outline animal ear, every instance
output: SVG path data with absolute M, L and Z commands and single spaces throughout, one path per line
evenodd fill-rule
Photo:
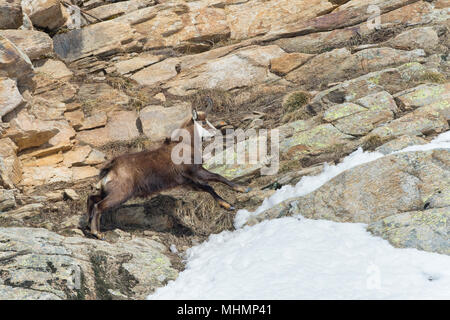
M 192 111 L 192 116 L 194 121 L 196 121 L 198 119 L 198 115 L 196 110 L 194 108 Z
M 211 112 L 213 106 L 213 102 L 211 98 L 208 95 L 206 98 L 207 106 L 207 108 L 205 112 L 206 116 L 207 115 Z

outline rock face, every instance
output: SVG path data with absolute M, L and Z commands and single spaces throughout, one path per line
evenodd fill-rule
M 46 33 L 32 30 L 0 30 L 0 35 L 8 39 L 12 42 L 19 48 L 32 60 L 42 58 L 53 54 L 53 41 Z
M 16 46 L 8 39 L 0 35 L 0 77 L 7 77 L 16 80 L 20 90 L 21 88 L 28 89 L 33 89 L 34 85 L 32 80 L 33 72 L 33 67 L 30 60 L 26 54 L 25 54 Z
M 368 226 L 368 230 L 374 234 L 388 240 L 391 244 L 397 247 L 409 247 L 427 251 L 450 255 L 449 239 L 450 233 L 450 226 L 449 222 L 450 216 L 450 210 L 448 206 L 444 208 L 438 208 L 421 211 L 416 211 L 401 213 L 388 217 L 376 222 L 372 223 Z
M 165 108 L 161 106 L 149 106 L 141 110 L 139 118 L 144 134 L 153 141 L 160 141 L 171 137 L 173 131 L 179 128 L 192 118 L 191 106 L 186 104 L 169 108 Z
M 0 228 L 0 256 L 2 277 L 0 281 L 0 299 L 110 299 L 145 298 L 149 292 L 166 282 L 176 278 L 177 272 L 171 266 L 169 258 L 163 254 L 167 251 L 160 243 L 150 240 L 136 238 L 131 240 L 123 240 L 115 244 L 76 237 L 64 237 L 44 229 L 28 228 Z
M 0 189 L 0 213 L 13 208 L 16 206 L 16 203 L 13 190 L 10 190 Z
M 416 152 L 408 152 L 387 156 L 369 163 L 353 168 L 342 173 L 315 191 L 303 197 L 290 199 L 264 212 L 248 223 L 252 224 L 262 219 L 272 218 L 299 213 L 308 218 L 321 219 L 328 219 L 341 222 L 361 222 L 370 224 L 369 229 L 395 243 L 399 246 L 415 247 L 424 250 L 448 253 L 448 236 L 449 228 L 446 222 L 448 218 L 450 183 L 449 172 L 447 168 L 450 160 L 450 151 L 437 149 L 432 151 Z
M 20 27 L 22 24 L 22 11 L 21 0 L 2 0 L 0 3 L 0 29 L 12 29 Z
M 10 79 L 6 78 L 0 78 L 0 119 L 5 115 L 18 107 L 24 103 L 24 100 L 16 86 L 16 82 Z
M 22 174 L 21 164 L 19 160 L 16 155 L 17 147 L 9 138 L 0 139 L 0 186 L 7 188 L 13 188 L 21 180 Z
M 114 21 L 108 21 L 106 22 L 92 25 L 82 29 L 77 29 L 61 34 L 56 35 L 53 39 L 55 51 L 58 56 L 66 62 L 70 62 L 93 54 L 95 55 L 114 52 L 126 52 L 137 46 L 137 42 L 133 39 L 136 35 L 135 31 L 127 24 L 121 23 Z
M 64 24 L 65 18 L 63 14 L 62 7 L 60 0 L 36 0 L 34 1 L 25 1 L 23 7 L 24 13 L 28 15 L 32 22 L 34 26 L 47 29 L 52 30 L 56 29 Z
M 191 108 L 204 112 L 209 97 L 214 105 L 207 118 L 223 135 L 230 129 L 245 131 L 248 139 L 231 146 L 218 137 L 214 144 L 205 143 L 204 168 L 252 187 L 252 191 L 243 195 L 214 184 L 218 194 L 238 208 L 254 209 L 283 185 L 294 184 L 306 175 L 314 175 L 359 148 L 389 154 L 409 146 L 425 144 L 450 128 L 449 1 L 395 0 L 195 0 L 84 0 L 71 2 L 88 14 L 78 15 L 59 0 L 0 0 L 0 298 L 45 298 L 58 299 L 141 298 L 177 275 L 167 257 L 181 270 L 181 252 L 213 233 L 233 229 L 233 215 L 221 209 L 209 194 L 173 188 L 151 199 L 134 199 L 101 218 L 107 242 L 89 241 L 81 230 L 85 223 L 87 195 L 93 193 L 98 175 L 105 162 L 121 154 L 152 149 L 191 118 Z M 394 245 L 448 254 L 449 163 L 448 150 L 394 154 L 343 173 L 312 193 L 298 199 L 288 200 L 254 218 L 249 224 L 270 218 L 299 213 L 311 218 L 367 223 L 369 231 L 390 241 Z M 379 8 L 381 26 L 374 26 L 370 5 Z M 180 249 L 179 256 L 165 249 L 174 244 Z M 72 286 L 81 278 L 81 286 Z

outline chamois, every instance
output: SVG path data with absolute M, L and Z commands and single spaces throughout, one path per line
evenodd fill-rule
M 208 183 L 208 181 L 220 182 L 239 192 L 249 192 L 250 188 L 241 186 L 203 168 L 201 164 L 196 164 L 192 160 L 190 164 L 184 163 L 176 164 L 172 161 L 171 154 L 177 142 L 167 139 L 157 150 L 147 150 L 136 153 L 124 154 L 117 157 L 106 163 L 100 172 L 100 193 L 88 196 L 87 207 L 91 234 L 99 239 L 103 239 L 100 229 L 100 219 L 103 212 L 116 208 L 128 200 L 135 197 L 144 197 L 179 186 L 188 186 L 196 190 L 210 193 L 220 206 L 228 210 L 234 210 L 233 206 L 220 197 Z M 200 131 L 204 130 L 203 125 L 215 129 L 206 118 L 207 114 L 212 108 L 212 100 L 207 97 L 208 107 L 204 113 L 193 110 L 192 118 L 182 126 L 193 138 L 195 130 Z M 191 151 L 195 151 L 194 139 L 191 138 Z

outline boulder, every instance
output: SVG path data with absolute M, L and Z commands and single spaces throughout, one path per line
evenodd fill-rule
M 73 74 L 73 72 L 68 69 L 64 62 L 56 60 L 51 59 L 47 59 L 42 62 L 36 64 L 35 71 L 37 73 L 42 73 L 48 76 L 53 79 L 61 80 L 65 80 L 70 78 Z
M 20 184 L 24 186 L 36 186 L 45 184 L 49 184 L 59 182 L 72 182 L 73 174 L 72 170 L 70 168 L 58 166 L 53 164 L 54 165 L 38 166 L 40 167 L 32 166 L 25 166 L 23 169 L 23 178 Z
M 34 60 L 49 56 L 53 54 L 53 41 L 46 33 L 38 31 L 32 30 L 0 30 L 0 35 L 8 39 L 12 42 L 27 55 L 29 59 Z
M 422 145 L 427 143 L 427 140 L 424 139 L 416 136 L 407 135 L 403 135 L 380 146 L 376 148 L 376 151 L 380 152 L 386 155 L 403 149 L 409 146 L 418 145 Z
M 62 6 L 59 0 L 35 0 L 31 1 L 23 1 L 23 10 L 26 15 L 32 20 L 33 26 L 50 30 L 55 30 L 62 26 L 66 19 L 63 14 Z
M 177 58 L 170 58 L 163 61 L 149 66 L 135 73 L 131 78 L 139 83 L 139 84 L 144 85 L 151 86 L 164 81 L 174 78 L 177 74 L 176 67 L 181 61 Z
M 131 73 L 133 73 L 158 62 L 162 59 L 162 56 L 155 55 L 147 53 L 143 53 L 138 56 L 127 60 L 123 60 L 116 63 L 115 66 L 116 69 L 119 74 L 124 75 Z
M 280 217 L 285 215 L 300 214 L 307 218 L 320 219 L 327 219 L 340 222 L 352 222 L 373 223 L 392 216 L 406 212 L 420 211 L 438 208 L 448 207 L 450 203 L 448 196 L 450 189 L 450 174 L 447 168 L 450 158 L 450 152 L 444 148 L 428 151 L 407 152 L 390 155 L 345 171 L 332 179 L 316 190 L 302 197 L 289 199 L 253 218 L 249 223 L 252 224 L 263 219 Z
M 393 246 L 404 248 L 406 247 L 443 254 L 450 255 L 449 239 L 450 229 L 450 206 L 442 208 L 434 208 L 429 210 L 405 212 L 393 215 L 372 223 L 368 227 L 368 231 L 389 241 Z
M 126 23 L 120 23 L 115 20 L 111 20 L 91 25 L 81 29 L 76 29 L 66 33 L 58 34 L 53 38 L 55 52 L 60 58 L 66 62 L 71 62 L 92 55 L 110 54 L 129 51 L 139 45 L 135 38 L 139 38 L 134 30 Z
M 286 79 L 295 83 L 308 86 L 312 88 L 316 87 L 320 84 L 326 84 L 347 79 L 350 74 L 354 77 L 394 66 L 398 66 L 413 61 L 419 61 L 421 57 L 425 56 L 424 50 L 416 50 L 408 51 L 398 50 L 386 47 L 380 48 L 371 48 L 359 51 L 353 54 L 346 48 L 337 49 L 317 55 L 302 66 L 294 70 L 287 75 Z
M 389 93 L 383 91 L 362 98 L 356 101 L 360 104 L 348 103 L 341 104 L 332 107 L 326 111 L 323 118 L 325 121 L 332 122 L 335 127 L 342 132 L 350 135 L 359 136 L 364 136 L 376 127 L 394 119 L 394 115 L 393 111 L 397 111 L 397 107 L 392 97 Z
M 441 115 L 441 113 L 426 106 L 416 109 L 416 110 L 390 122 L 384 125 L 378 127 L 371 131 L 368 135 L 363 138 L 367 141 L 372 139 L 384 142 L 403 135 L 409 135 L 418 136 L 441 133 L 449 129 L 449 126 L 445 117 Z
M 0 257 L 4 271 L 0 288 L 0 299 L 53 299 L 57 300 L 76 299 L 110 299 L 114 298 L 129 299 L 144 299 L 148 294 L 168 281 L 177 278 L 177 272 L 172 266 L 168 254 L 168 250 L 161 244 L 155 241 L 142 238 L 124 239 L 112 244 L 107 242 L 77 237 L 64 237 L 45 229 L 29 228 L 0 228 Z
M 187 51 L 197 46 L 200 41 L 209 41 L 206 47 L 210 48 L 212 43 L 228 38 L 230 33 L 230 28 L 228 24 L 228 20 L 224 9 L 211 6 L 207 3 L 194 3 L 190 2 L 174 3 L 168 3 L 145 8 L 135 11 L 115 19 L 115 21 L 131 25 L 131 27 L 144 37 L 144 50 L 155 49 L 165 47 L 176 47 L 182 50 Z
M 273 73 L 282 75 L 286 74 L 302 65 L 312 58 L 314 55 L 302 53 L 287 53 L 278 58 L 272 59 L 270 65 L 270 69 Z
M 427 53 L 431 53 L 436 49 L 439 44 L 439 38 L 435 30 L 431 27 L 422 27 L 408 30 L 391 39 L 384 43 L 385 45 L 390 46 L 394 48 L 403 50 L 424 49 Z
M 6 38 L 0 35 L 0 77 L 5 77 L 13 79 L 17 81 L 18 88 L 22 93 L 22 90 L 27 89 L 34 90 L 34 84 L 32 80 L 34 73 L 32 64 L 30 60 L 26 54 L 21 50 L 12 42 Z
M 223 57 L 207 61 L 195 67 L 184 70 L 175 78 L 165 84 L 164 87 L 169 89 L 170 94 L 185 95 L 192 91 L 202 89 L 209 89 L 230 90 L 237 88 L 260 85 L 274 82 L 281 79 L 277 76 L 269 71 L 270 61 L 286 53 L 277 46 L 250 46 L 233 52 Z
M 22 9 L 21 0 L 0 0 L 0 29 L 14 29 L 19 28 L 22 24 Z
M 0 78 L 0 120 L 5 115 L 15 109 L 24 104 L 25 102 L 16 85 L 16 82 L 10 79 L 6 78 Z
M 0 139 L 0 186 L 3 186 L 5 188 L 12 188 L 19 183 L 22 177 L 22 171 L 21 164 L 19 160 L 16 155 L 17 150 L 17 146 L 8 138 Z
M 336 7 L 331 1 L 317 0 L 306 1 L 300 0 L 286 0 L 272 1 L 256 0 L 233 5 L 226 6 L 226 13 L 229 20 L 229 24 L 231 31 L 231 39 L 244 39 L 267 33 L 274 32 L 288 25 L 309 20 L 330 11 Z
M 118 111 L 108 114 L 108 122 L 105 127 L 78 132 L 76 136 L 77 139 L 93 146 L 101 146 L 112 142 L 121 141 L 128 141 L 137 138 L 140 134 L 136 124 L 138 118 L 136 113 L 133 111 Z
M 111 3 L 107 3 L 86 11 L 90 14 L 99 19 L 106 20 L 116 17 L 120 15 L 129 13 L 137 10 L 143 8 L 154 5 L 156 1 L 154 0 L 130 0 L 124 1 Z M 88 20 L 95 20 L 87 16 Z
M 7 129 L 4 135 L 11 138 L 17 146 L 19 151 L 34 147 L 38 147 L 46 143 L 60 132 L 53 121 L 43 121 L 36 118 L 25 111 L 21 111 L 15 118 L 10 121 L 10 128 Z
M 395 95 L 395 99 L 402 110 L 407 111 L 426 106 L 433 109 L 440 110 L 447 120 L 450 120 L 450 82 L 445 84 L 425 84 L 400 92 Z
M 16 203 L 15 199 L 14 192 L 13 190 L 9 190 L 1 189 L 0 187 L 0 214 L 6 211 L 15 207 Z
M 160 141 L 166 138 L 170 138 L 174 130 L 178 129 L 192 118 L 191 104 L 185 103 L 173 107 L 165 108 L 162 106 L 148 106 L 140 111 L 139 120 L 142 126 L 143 133 L 152 141 Z

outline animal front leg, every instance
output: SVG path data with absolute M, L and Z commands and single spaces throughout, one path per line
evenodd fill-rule
M 202 180 L 219 182 L 224 184 L 232 188 L 233 190 L 244 193 L 248 193 L 252 189 L 250 187 L 242 186 L 239 185 L 229 180 L 218 174 L 209 171 L 201 167 L 197 172 L 197 173 Z
M 212 187 L 207 184 L 193 181 L 191 179 L 191 184 L 197 189 L 210 193 L 217 202 L 219 205 L 227 210 L 232 211 L 236 209 L 234 207 L 219 196 Z

